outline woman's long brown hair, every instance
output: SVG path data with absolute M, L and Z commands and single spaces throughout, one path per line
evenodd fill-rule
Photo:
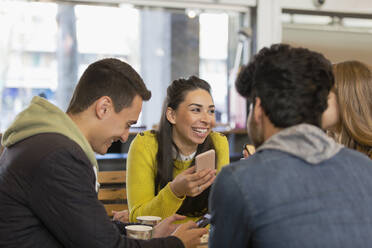
M 338 125 L 332 135 L 336 140 L 338 142 L 352 149 L 354 149 L 366 154 L 372 159 L 372 68 L 369 66 L 358 61 L 348 61 L 332 65 L 335 77 L 335 91 L 338 102 L 340 114 L 340 120 Z

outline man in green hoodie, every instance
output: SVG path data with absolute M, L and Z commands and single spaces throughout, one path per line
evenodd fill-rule
M 103 206 L 97 199 L 97 164 L 95 153 L 104 154 L 114 141 L 119 140 L 123 142 L 127 140 L 130 126 L 136 123 L 142 107 L 142 102 L 150 99 L 151 95 L 140 77 L 130 65 L 116 59 L 104 59 L 90 65 L 79 80 L 66 113 L 39 96 L 34 98 L 28 108 L 19 114 L 3 136 L 2 143 L 6 147 L 0 159 L 0 247 L 173 247 L 191 247 L 198 243 L 200 236 L 206 233 L 205 229 L 197 228 L 195 223 L 189 222 L 176 228 L 171 222 L 183 217 L 173 216 L 163 222 L 155 231 L 155 237 L 169 235 L 173 232 L 172 236 L 144 241 L 129 239 L 120 235 L 119 231 L 108 217 Z

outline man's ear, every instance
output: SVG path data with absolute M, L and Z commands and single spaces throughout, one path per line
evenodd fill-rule
M 97 118 L 102 119 L 103 119 L 110 114 L 111 111 L 113 111 L 113 104 L 111 98 L 107 96 L 101 96 L 95 103 L 95 111 Z
M 254 111 L 254 117 L 253 115 L 254 120 L 256 123 L 260 123 L 262 120 L 263 115 L 263 111 L 261 103 L 261 99 L 258 97 L 255 98 Z
M 168 121 L 172 124 L 176 124 L 176 115 L 175 110 L 171 109 L 173 108 L 167 107 L 166 113 L 166 117 Z

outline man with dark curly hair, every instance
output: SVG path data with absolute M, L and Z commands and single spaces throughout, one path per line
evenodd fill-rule
M 327 97 L 334 83 L 331 63 L 321 54 L 302 48 L 296 48 L 283 44 L 277 44 L 267 48 L 263 48 L 241 72 L 236 82 L 239 93 L 251 102 L 247 125 L 248 133 L 257 150 L 254 155 L 224 168 L 215 181 L 210 198 L 211 224 L 209 247 L 258 247 L 262 248 L 321 247 L 369 247 L 372 243 L 372 213 L 370 209 L 372 202 L 372 164 L 371 160 L 357 152 L 343 147 L 328 137 L 320 127 L 322 114 L 327 107 Z

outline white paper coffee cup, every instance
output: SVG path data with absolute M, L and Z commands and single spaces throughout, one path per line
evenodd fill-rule
M 129 237 L 135 239 L 139 239 L 146 240 L 151 239 L 152 235 L 152 230 L 154 229 L 150 226 L 144 225 L 129 225 L 125 227 L 126 229 L 127 237 Z
M 157 216 L 139 216 L 136 218 L 138 222 L 144 225 L 148 225 L 155 226 L 161 222 L 161 217 Z

